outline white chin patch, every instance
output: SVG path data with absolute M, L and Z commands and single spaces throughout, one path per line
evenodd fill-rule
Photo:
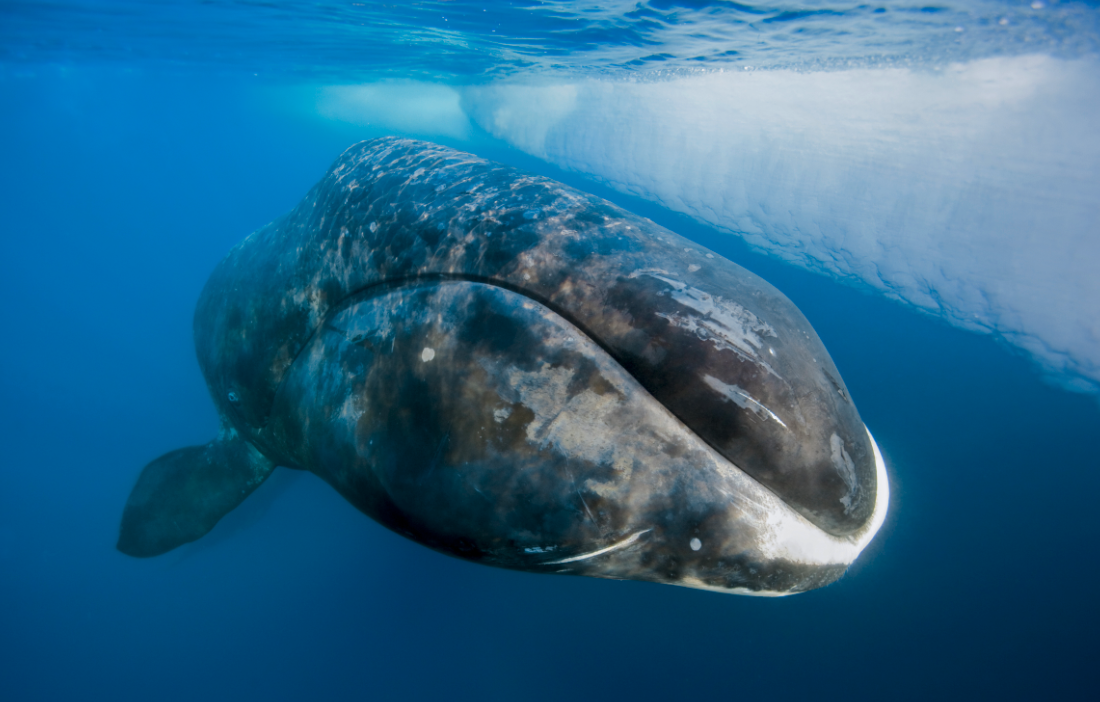
M 875 506 L 871 516 L 864 527 L 852 534 L 844 536 L 835 536 L 824 531 L 783 503 L 781 508 L 769 514 L 767 537 L 761 544 L 761 554 L 767 559 L 784 560 L 810 566 L 850 565 L 870 542 L 883 524 L 889 505 L 889 483 L 885 465 L 877 444 L 868 430 L 876 465 L 876 483 Z M 781 596 L 793 593 L 768 591 L 732 590 L 707 586 L 701 583 L 683 583 L 689 587 L 757 596 Z
M 872 445 L 876 467 L 876 483 L 875 506 L 870 518 L 862 528 L 851 534 L 843 536 L 834 536 L 814 525 L 792 509 L 777 515 L 773 556 L 809 565 L 849 565 L 870 542 L 884 521 L 889 501 L 889 484 L 884 462 L 876 442 L 868 430 L 868 437 Z

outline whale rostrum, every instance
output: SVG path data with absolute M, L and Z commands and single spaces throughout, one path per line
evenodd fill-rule
M 168 453 L 145 467 L 124 509 L 118 549 L 134 556 L 154 556 L 201 537 L 280 466 L 312 471 L 377 522 L 435 550 L 480 563 L 528 571 L 651 581 L 745 594 L 782 595 L 822 586 L 838 579 L 883 524 L 889 494 L 883 461 L 836 368 L 808 321 L 785 296 L 756 275 L 661 226 L 568 186 L 442 146 L 408 139 L 381 138 L 350 147 L 293 211 L 247 237 L 217 266 L 200 296 L 193 324 L 198 360 L 224 425 L 213 442 Z

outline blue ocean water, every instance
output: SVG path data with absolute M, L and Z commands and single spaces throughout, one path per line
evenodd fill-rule
M 474 126 L 456 132 L 429 120 L 341 121 L 316 108 L 320 87 L 388 80 L 463 87 L 500 79 L 546 81 L 563 75 L 649 81 L 705 70 L 829 70 L 906 65 L 931 70 L 944 63 L 1037 53 L 1065 60 L 1094 56 L 1099 35 L 1096 3 L 1013 2 L 889 3 L 475 3 L 153 3 L 119 2 L 0 3 L 0 277 L 1 305 L 0 403 L 0 695 L 11 700 L 372 699 L 786 699 L 1071 698 L 1095 688 L 1099 524 L 1093 515 L 1100 474 L 1095 442 L 1100 416 L 1096 395 L 1067 392 L 1043 377 L 1033 361 L 993 336 L 962 330 L 865 289 L 771 258 L 743 241 L 575 170 L 561 169 Z M 814 323 L 887 459 L 894 493 L 884 530 L 840 582 L 818 591 L 778 600 L 737 597 L 650 584 L 541 576 L 490 569 L 441 556 L 378 527 L 315 477 L 282 469 L 204 539 L 162 557 L 137 561 L 114 551 L 121 509 L 142 465 L 171 448 L 208 441 L 218 422 L 194 358 L 190 316 L 211 268 L 245 235 L 293 207 L 346 145 L 387 132 L 429 138 L 562 180 L 653 219 L 757 272 L 786 293 Z

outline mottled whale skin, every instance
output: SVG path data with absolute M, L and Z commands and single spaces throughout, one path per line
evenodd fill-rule
M 249 236 L 220 263 L 203 290 L 193 321 L 198 360 L 222 419 L 222 431 L 212 443 L 170 452 L 145 467 L 124 510 L 118 548 L 134 556 L 154 556 L 201 537 L 280 465 L 314 472 L 362 511 L 387 527 L 435 550 L 485 564 L 528 571 L 651 581 L 745 594 L 782 595 L 826 585 L 840 577 L 881 525 L 889 499 L 883 462 L 826 350 L 803 315 L 777 290 L 747 270 L 651 222 L 568 186 L 442 146 L 407 139 L 381 138 L 350 147 L 293 211 Z

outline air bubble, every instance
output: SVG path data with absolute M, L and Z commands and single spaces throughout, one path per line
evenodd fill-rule
M 702 547 L 702 543 L 700 539 L 696 538 L 692 538 L 689 543 L 690 547 L 693 551 L 699 551 Z

